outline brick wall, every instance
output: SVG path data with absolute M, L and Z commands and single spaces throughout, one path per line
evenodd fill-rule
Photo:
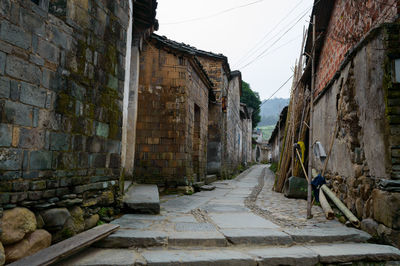
M 210 106 L 208 128 L 209 126 L 208 145 L 208 169 L 210 170 L 210 174 L 224 175 L 229 173 L 230 171 L 227 146 L 227 116 L 225 110 L 222 109 L 222 100 L 227 97 L 229 84 L 228 77 L 229 73 L 226 73 L 223 60 L 211 57 L 199 55 L 199 60 L 203 66 L 214 85 L 213 91 L 214 91 L 216 98 L 216 103 L 212 103 Z
M 72 203 L 88 207 L 97 205 L 96 196 L 104 190 L 112 188 L 118 181 L 120 164 L 121 116 L 127 24 L 129 19 L 127 11 L 129 7 L 127 1 L 97 1 L 91 0 L 59 1 L 51 1 L 48 11 L 46 4 L 43 8 L 30 1 L 1 0 L 0 5 L 0 143 L 0 202 L 6 209 L 19 205 L 40 209 L 55 206 L 67 206 Z
M 191 65 L 188 59 L 183 55 L 177 56 L 151 44 L 146 44 L 141 55 L 138 106 L 138 116 L 135 161 L 135 177 L 137 181 L 147 183 L 154 183 L 167 186 L 184 185 L 194 181 L 194 167 L 200 178 L 204 176 L 205 170 L 206 152 L 203 147 L 206 147 L 208 108 L 208 90 Z M 197 164 L 192 161 L 197 158 Z M 198 139 L 194 138 L 197 133 Z M 193 153 L 196 148 L 196 154 Z M 195 104 L 198 108 L 196 111 Z
M 318 66 L 316 72 L 316 94 L 322 91 L 327 84 L 333 77 L 335 73 L 339 70 L 340 65 L 344 59 L 345 55 L 356 43 L 360 41 L 369 30 L 382 23 L 392 21 L 397 15 L 397 0 L 389 0 L 385 1 L 379 0 L 337 0 L 335 4 L 326 34 L 324 44 L 321 52 Z M 318 22 L 318 17 L 315 18 Z

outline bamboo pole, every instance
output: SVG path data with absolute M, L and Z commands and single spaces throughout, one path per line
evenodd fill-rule
M 309 140 L 309 148 L 308 167 L 309 175 L 311 175 L 312 167 L 312 157 L 313 135 L 313 102 L 315 86 L 315 51 L 316 29 L 316 25 L 315 14 L 313 17 L 313 32 L 312 37 L 313 41 L 312 50 L 312 64 L 311 83 L 311 87 L 310 110 L 310 117 Z M 312 214 L 311 210 L 312 206 L 312 190 L 311 181 L 312 180 L 308 179 L 308 183 L 307 204 L 307 219 L 311 219 L 312 218 Z
M 336 196 L 326 185 L 322 185 L 321 189 L 322 189 L 325 194 L 332 200 L 339 209 L 348 219 L 356 228 L 359 228 L 360 226 L 360 222 L 357 217 L 353 215 L 353 214 Z
M 300 162 L 302 168 L 305 176 L 307 180 L 308 182 L 309 180 L 309 178 L 306 171 L 301 159 L 301 157 L 297 149 L 296 148 L 296 152 Z
M 335 219 L 334 218 L 334 213 L 326 198 L 324 193 L 322 189 L 320 189 L 319 194 L 319 199 L 321 206 L 325 213 L 326 218 L 329 220 Z

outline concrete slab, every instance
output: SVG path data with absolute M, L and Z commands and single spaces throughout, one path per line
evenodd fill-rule
M 120 225 L 120 228 L 123 229 L 146 229 L 150 227 L 153 223 L 153 221 L 138 220 L 122 218 L 120 218 L 111 222 L 111 224 L 115 224 Z
M 212 185 L 204 185 L 200 187 L 200 190 L 203 191 L 211 191 L 215 189 L 216 187 Z
M 368 233 L 353 228 L 349 228 L 341 226 L 343 227 L 324 228 L 306 229 L 308 228 L 298 229 L 286 229 L 283 231 L 290 235 L 295 242 L 300 243 L 312 242 L 317 243 L 329 243 L 342 241 L 351 242 L 365 242 L 372 238 Z
M 319 262 L 318 254 L 304 247 L 294 246 L 296 247 L 280 248 L 274 248 L 254 249 L 248 252 L 249 254 L 257 257 L 258 265 L 295 265 L 293 266 L 300 265 L 304 266 L 311 265 L 315 265 Z
M 124 205 L 126 208 L 135 213 L 147 213 L 156 214 L 160 213 L 160 202 L 158 189 L 156 185 L 136 185 L 132 186 L 126 191 L 123 199 Z
M 215 247 L 222 247 L 227 246 L 227 241 L 225 237 L 220 233 L 216 231 L 203 231 L 189 232 L 174 232 L 170 233 L 168 240 L 168 246 L 186 246 L 184 247 L 192 246 Z
M 235 213 L 222 213 L 224 214 L 210 213 L 209 215 L 216 225 L 222 229 L 233 228 L 241 228 L 245 229 L 252 228 L 279 229 L 277 228 L 281 228 L 275 224 L 260 217 L 252 213 L 248 212 L 239 212 Z
M 175 226 L 175 230 L 178 232 L 197 232 L 216 231 L 216 230 L 215 226 L 209 223 L 176 223 Z
M 165 220 L 166 218 L 166 217 L 162 215 L 144 214 L 126 214 L 122 216 L 118 219 L 123 219 L 140 220 L 157 221 Z
M 231 243 L 236 244 L 244 244 L 265 245 L 286 245 L 294 243 L 289 235 L 280 231 L 272 229 L 221 229 L 221 231 L 224 235 Z
M 121 229 L 102 240 L 94 244 L 96 247 L 111 248 L 120 248 L 139 247 L 143 247 L 162 246 L 167 244 L 168 237 L 166 233 L 161 231 L 145 231 L 139 230 Z
M 136 252 L 132 250 L 124 249 L 106 249 L 88 248 L 81 252 L 57 264 L 57 265 L 64 266 L 70 265 L 79 266 L 122 266 L 145 265 L 143 258 Z
M 209 197 L 200 197 L 193 195 L 191 196 L 183 196 L 171 199 L 166 202 L 161 204 L 161 207 L 167 212 L 182 213 L 186 213 L 191 211 L 192 210 L 197 208 L 211 199 L 207 198 Z
M 208 204 L 200 208 L 210 213 L 215 212 L 215 213 L 232 212 L 249 212 L 250 210 L 245 207 L 238 204 L 239 205 L 235 205 L 231 204 L 232 205 L 224 204 Z
M 147 266 L 170 266 L 174 265 L 197 266 L 211 266 L 215 265 L 222 266 L 242 266 L 244 265 L 253 266 L 257 265 L 256 261 L 252 257 L 248 255 L 238 251 L 226 250 L 220 250 L 216 251 L 212 250 L 170 250 L 166 251 L 146 251 L 141 254 L 147 262 Z
M 321 263 L 342 263 L 358 261 L 362 260 L 371 261 L 383 261 L 400 260 L 400 250 L 391 246 L 371 244 L 329 244 L 331 245 L 326 245 L 308 246 L 308 248 L 319 255 Z
M 183 222 L 184 223 L 196 223 L 197 221 L 193 215 L 189 214 L 190 215 L 177 216 L 173 216 L 168 218 L 168 221 L 175 223 Z

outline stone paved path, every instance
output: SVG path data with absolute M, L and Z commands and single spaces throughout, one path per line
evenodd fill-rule
M 196 193 L 190 196 L 180 196 L 174 195 L 161 197 L 161 215 L 149 215 L 127 214 L 112 222 L 121 226 L 120 230 L 92 248 L 85 250 L 61 264 L 64 265 L 273 265 L 284 264 L 288 265 L 349 262 L 362 260 L 375 261 L 400 260 L 400 251 L 392 247 L 379 245 L 364 244 L 370 237 L 367 233 L 344 226 L 337 221 L 326 220 L 320 207 L 313 207 L 314 219 L 306 220 L 306 201 L 285 198 L 282 194 L 273 192 L 272 187 L 274 177 L 266 165 L 257 165 L 247 170 L 233 180 L 214 182 L 215 190 Z

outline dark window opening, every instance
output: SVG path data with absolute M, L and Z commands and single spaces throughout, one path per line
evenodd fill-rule
M 39 0 L 30 0 L 37 5 L 39 5 Z

